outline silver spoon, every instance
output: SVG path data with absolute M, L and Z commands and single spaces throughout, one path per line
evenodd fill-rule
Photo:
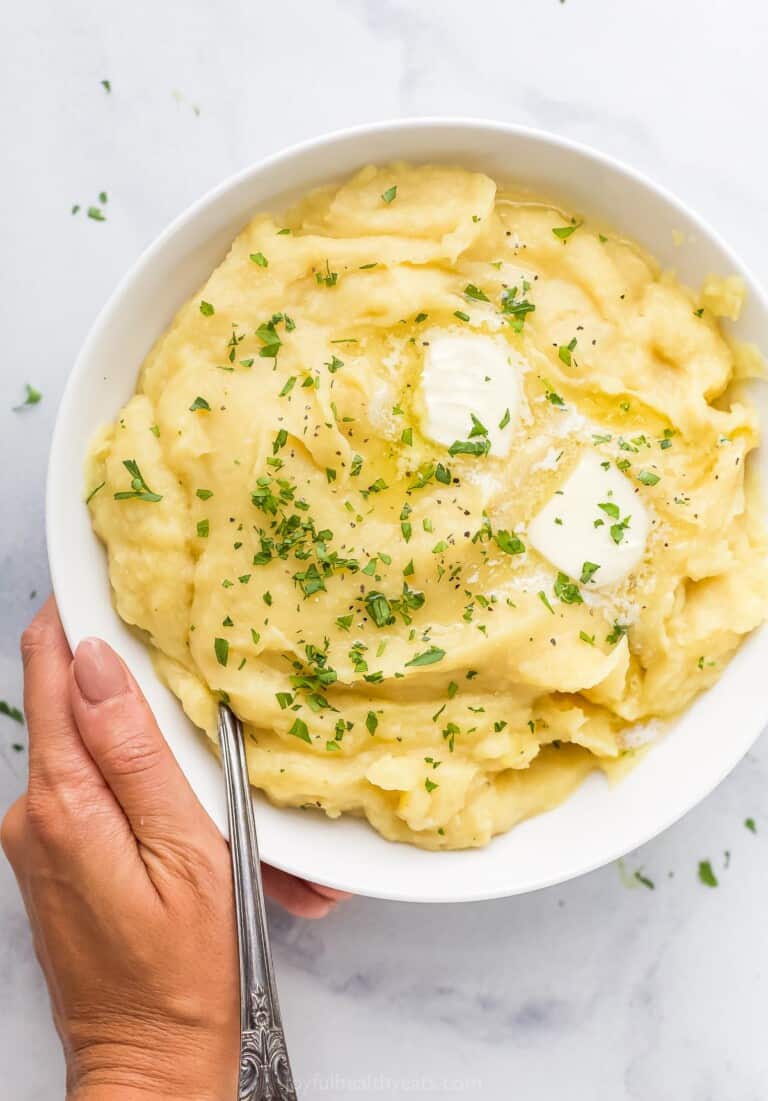
M 240 968 L 241 1042 L 237 1101 L 296 1101 L 296 1093 L 286 1048 L 270 949 L 256 832 L 241 723 L 228 706 L 219 704 L 218 731 L 226 783 L 230 842 L 236 910 Z

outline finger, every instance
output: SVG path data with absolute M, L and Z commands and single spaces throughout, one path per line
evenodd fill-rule
M 316 892 L 323 897 L 331 900 L 335 902 L 342 901 L 353 897 L 350 892 L 344 891 L 309 881 L 308 885 Z
M 24 666 L 24 704 L 29 734 L 30 786 L 61 786 L 69 780 L 86 778 L 101 784 L 101 780 L 84 747 L 73 718 L 68 691 L 69 669 L 72 659 L 55 603 L 51 596 L 24 632 L 21 644 Z
M 325 917 L 337 904 L 329 898 L 322 898 L 307 882 L 269 865 L 262 865 L 262 879 L 266 894 L 296 916 L 313 919 Z
M 203 829 L 203 839 L 214 827 L 194 794 L 157 725 L 151 710 L 134 679 L 118 655 L 101 639 L 86 639 L 79 644 L 75 654 L 70 682 L 70 698 L 74 717 L 85 745 L 128 820 L 140 844 L 162 856 Z
M 24 848 L 26 813 L 26 797 L 22 796 L 13 803 L 6 813 L 0 825 L 0 841 L 3 851 L 12 867 L 18 875 L 22 862 L 22 856 Z

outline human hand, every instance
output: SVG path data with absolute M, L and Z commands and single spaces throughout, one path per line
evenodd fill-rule
M 19 881 L 67 1060 L 68 1096 L 79 1101 L 158 1098 L 209 1101 L 235 1097 L 239 1048 L 239 978 L 233 896 L 227 845 L 190 788 L 128 669 L 105 643 L 90 638 L 79 645 L 73 660 L 52 599 L 24 633 L 25 701 L 30 747 L 28 792 L 10 808 L 2 824 L 2 845 Z M 342 894 L 263 867 L 265 891 L 293 912 L 306 917 L 322 917 Z

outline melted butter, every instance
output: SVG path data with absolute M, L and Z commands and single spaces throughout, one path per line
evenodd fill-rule
M 428 343 L 421 375 L 421 393 L 424 409 L 423 433 L 435 442 L 449 447 L 456 441 L 468 439 L 472 428 L 472 414 L 487 428 L 491 454 L 501 456 L 509 454 L 515 429 L 519 421 L 521 400 L 520 365 L 515 362 L 510 348 L 504 339 L 483 334 L 432 330 L 427 337 Z
M 579 580 L 586 562 L 599 566 L 585 584 L 596 588 L 615 584 L 625 579 L 637 566 L 644 555 L 649 525 L 647 510 L 628 478 L 611 465 L 605 470 L 598 456 L 584 455 L 574 470 L 529 525 L 529 543 L 560 571 Z

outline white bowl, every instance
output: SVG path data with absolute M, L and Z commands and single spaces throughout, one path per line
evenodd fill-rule
M 428 119 L 365 126 L 309 141 L 261 162 L 220 185 L 181 215 L 139 259 L 102 310 L 81 352 L 62 399 L 52 443 L 47 488 L 47 536 L 52 579 L 70 644 L 87 635 L 100 635 L 114 646 L 134 670 L 186 775 L 213 819 L 226 830 L 224 786 L 218 763 L 170 693 L 158 682 L 146 651 L 112 610 L 104 551 L 92 531 L 82 492 L 83 459 L 91 436 L 133 394 L 140 362 L 177 311 L 223 258 L 232 240 L 256 210 L 279 209 L 311 188 L 351 173 L 366 163 L 399 159 L 460 164 L 524 185 L 575 210 L 587 212 L 638 241 L 695 288 L 707 273 L 741 274 L 749 287 L 748 304 L 735 330 L 740 338 L 761 343 L 768 333 L 768 302 L 752 276 L 715 233 L 681 202 L 613 159 L 552 135 L 503 124 L 470 120 Z M 317 813 L 272 808 L 261 796 L 255 799 L 262 858 L 302 877 L 370 896 L 424 902 L 476 900 L 524 892 L 569 879 L 609 862 L 647 841 L 688 811 L 723 779 L 755 741 L 768 715 L 768 699 L 763 682 L 768 662 L 768 635 L 764 627 L 746 641 L 716 686 L 692 706 L 622 784 L 613 790 L 595 774 L 564 805 L 495 839 L 486 849 L 440 854 L 385 841 L 362 821 L 345 817 L 334 822 Z M 763 399 L 759 412 L 768 425 L 768 403 Z M 673 231 L 683 234 L 683 246 L 673 245 Z

